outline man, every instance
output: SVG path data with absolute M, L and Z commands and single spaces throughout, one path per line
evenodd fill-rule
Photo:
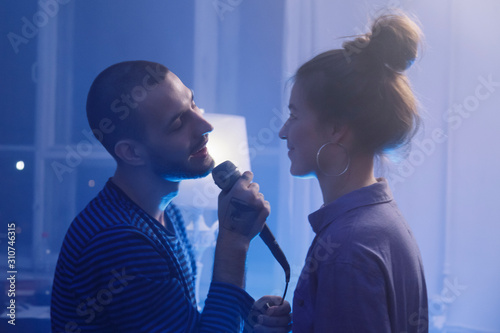
M 255 326 L 255 332 L 289 332 L 290 307 L 287 302 L 278 307 L 279 298 L 267 296 L 256 302 L 243 290 L 246 255 L 251 239 L 259 233 L 270 210 L 250 172 L 245 172 L 229 192 L 220 195 L 218 212 L 220 229 L 215 254 L 212 283 L 201 315 L 197 310 L 194 293 L 195 265 L 180 213 L 170 201 L 177 195 L 180 180 L 207 176 L 215 165 L 206 148 L 209 133 L 213 128 L 202 116 L 194 101 L 193 94 L 176 75 L 160 64 L 143 61 L 131 61 L 113 65 L 102 72 L 91 85 L 87 101 L 87 117 L 96 137 L 117 162 L 115 174 L 107 183 L 104 188 L 73 221 L 64 240 L 57 265 L 52 293 L 51 316 L 52 332 L 238 332 L 247 318 L 257 318 L 260 324 Z M 251 218 L 244 214 L 234 214 L 234 200 L 250 206 L 258 213 Z M 246 330 L 252 330 L 251 325 L 247 321 Z

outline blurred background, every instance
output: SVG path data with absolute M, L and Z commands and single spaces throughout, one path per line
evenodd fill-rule
M 4 332 L 50 332 L 49 307 L 52 277 L 62 240 L 71 221 L 98 192 L 114 171 L 115 163 L 90 135 L 85 113 L 86 96 L 92 80 L 105 68 L 120 61 L 141 59 L 159 62 L 167 66 L 194 90 L 197 104 L 212 118 L 223 117 L 214 134 L 230 127 L 224 119 L 237 119 L 241 139 L 230 132 L 222 134 L 222 142 L 238 140 L 238 150 L 244 154 L 240 167 L 250 167 L 273 209 L 268 223 L 288 257 L 292 268 L 292 282 L 287 298 L 291 302 L 295 285 L 313 234 L 306 217 L 323 203 L 315 180 L 294 179 L 290 176 L 286 145 L 278 139 L 278 131 L 287 116 L 288 81 L 298 66 L 320 52 L 341 46 L 344 37 L 367 32 L 367 22 L 385 8 L 399 8 L 418 18 L 426 38 L 422 56 L 407 73 L 420 101 L 425 124 L 413 142 L 411 153 L 403 158 L 391 157 L 379 168 L 378 175 L 388 179 L 397 201 L 414 232 L 423 256 L 429 295 L 429 323 L 432 332 L 500 332 L 500 240 L 499 176 L 500 162 L 500 68 L 499 64 L 500 2 L 496 0 L 354 0 L 350 1 L 314 0 L 143 0 L 24 0 L 3 2 L 0 8 L 0 111 L 0 275 L 3 285 L 0 330 Z M 210 279 L 213 242 L 209 236 L 215 232 L 216 214 L 213 206 L 179 198 L 193 237 L 198 246 L 200 268 L 199 300 L 202 307 Z M 266 294 L 282 295 L 285 276 L 259 238 L 252 243 L 248 259 L 247 288 L 254 299 Z M 7 324 L 6 307 L 9 301 L 8 228 L 15 225 L 16 327 Z M 213 200 L 214 194 L 204 185 L 203 198 Z M 185 186 L 185 193 L 197 187 Z

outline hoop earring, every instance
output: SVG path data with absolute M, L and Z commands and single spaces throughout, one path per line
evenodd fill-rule
M 330 144 L 334 144 L 334 142 L 327 142 L 320 147 L 316 155 L 316 161 L 318 169 L 323 173 L 328 176 L 336 177 L 340 176 L 344 174 L 348 171 L 350 164 L 350 157 L 346 147 L 343 144 L 339 143 L 335 143 L 339 146 L 344 150 L 347 157 L 347 163 L 343 171 L 337 174 L 330 174 L 326 172 L 322 169 L 320 165 L 319 158 L 321 152 L 324 147 Z

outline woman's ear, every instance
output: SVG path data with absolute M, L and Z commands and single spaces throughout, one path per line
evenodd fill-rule
M 349 127 L 345 124 L 341 124 L 337 123 L 333 125 L 329 134 L 330 136 L 330 141 L 333 142 L 338 143 L 343 141 L 347 135 L 348 131 L 349 133 Z
M 127 139 L 118 141 L 115 145 L 114 150 L 117 157 L 123 162 L 129 165 L 134 166 L 138 166 L 146 164 L 146 158 L 147 154 L 142 145 L 135 140 Z

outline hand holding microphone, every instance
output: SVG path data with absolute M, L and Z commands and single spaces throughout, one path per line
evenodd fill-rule
M 219 231 L 214 260 L 213 281 L 229 283 L 244 288 L 245 282 L 245 266 L 246 258 L 250 242 L 262 229 L 265 221 L 270 211 L 270 206 L 268 202 L 264 200 L 263 195 L 259 193 L 259 189 L 257 184 L 251 182 L 253 176 L 251 172 L 245 172 L 241 178 L 240 175 L 231 178 L 223 177 L 222 183 L 216 181 L 217 184 L 222 184 L 227 186 L 227 180 L 231 181 L 231 186 L 225 187 L 228 190 L 223 190 L 219 196 L 219 207 L 218 211 L 219 221 Z M 214 179 L 220 179 L 216 176 L 218 168 L 213 171 Z M 228 174 L 222 172 L 220 176 Z
M 269 202 L 265 201 L 263 196 L 259 191 L 259 185 L 256 183 L 252 183 L 253 175 L 250 171 L 231 179 L 232 183 L 231 186 L 226 186 L 225 190 L 219 195 L 219 209 L 218 211 L 220 227 L 245 237 L 249 241 L 261 232 L 265 221 L 270 212 L 270 206 Z M 220 184 L 227 184 L 215 182 L 220 188 Z
M 286 281 L 286 285 L 282 301 L 284 300 L 290 278 L 290 266 L 283 252 L 276 241 L 268 226 L 264 223 L 270 211 L 270 207 L 268 202 L 263 200 L 263 195 L 259 193 L 259 186 L 255 183 L 251 183 L 253 176 L 250 172 L 245 172 L 242 176 L 234 164 L 228 161 L 222 163 L 213 169 L 212 175 L 216 184 L 220 187 L 222 191 L 219 197 L 219 225 L 224 228 L 246 235 L 252 239 L 260 230 L 260 236 L 272 253 L 275 258 L 284 269 Z M 243 200 L 231 196 L 233 191 L 238 192 L 238 187 L 252 189 L 253 197 L 247 195 L 248 201 Z

